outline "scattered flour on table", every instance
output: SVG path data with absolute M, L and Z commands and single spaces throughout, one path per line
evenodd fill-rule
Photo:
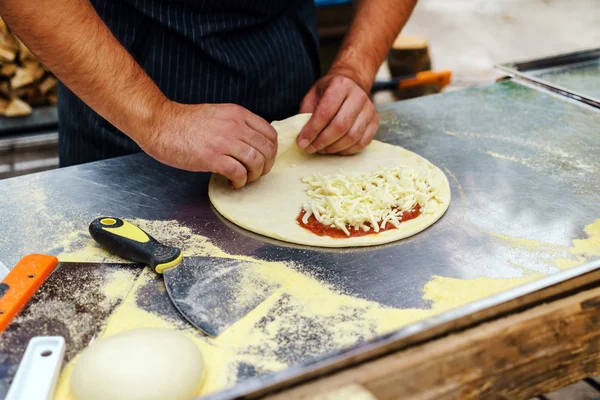
M 583 228 L 587 237 L 583 239 L 573 239 L 571 247 L 524 238 L 517 238 L 504 235 L 485 232 L 496 239 L 504 242 L 514 249 L 531 255 L 540 259 L 540 261 L 562 270 L 578 266 L 590 261 L 592 258 L 600 256 L 600 218 Z M 521 264 L 520 269 L 527 270 Z
M 5 364 L 10 367 L 9 374 L 14 374 L 13 366 L 16 368 L 30 337 L 37 336 L 59 335 L 64 337 L 67 343 L 65 358 L 69 360 L 76 356 L 78 351 L 86 346 L 102 327 L 104 321 L 126 296 L 133 285 L 138 271 L 113 268 L 98 268 L 94 265 L 89 268 L 80 266 L 60 267 L 53 274 L 54 279 L 48 280 L 38 291 L 22 313 L 16 316 L 11 325 L 2 335 L 0 342 L 0 351 L 5 357 Z
M 575 193 L 584 195 L 591 193 L 597 193 L 600 188 L 598 181 L 594 177 L 600 170 L 597 160 L 587 155 L 570 153 L 563 148 L 546 141 L 535 141 L 522 138 L 490 133 L 444 131 L 444 134 L 465 140 L 485 140 L 487 144 L 485 148 L 480 148 L 479 151 L 492 157 L 519 164 L 527 168 L 558 178 L 563 178 L 565 184 L 569 185 Z M 509 153 L 490 150 L 490 141 L 502 144 L 507 143 L 513 145 Z M 573 174 L 584 174 L 587 179 L 579 179 L 575 181 L 571 178 Z
M 160 240 L 181 247 L 186 255 L 207 255 L 257 261 L 257 267 L 248 271 L 248 284 L 269 287 L 276 285 L 279 289 L 255 309 L 216 338 L 209 338 L 177 320 L 146 311 L 139 306 L 146 294 L 144 288 L 157 278 L 148 268 L 139 277 L 130 293 L 111 316 L 98 339 L 127 330 L 142 327 L 168 327 L 181 330 L 197 343 L 207 362 L 207 378 L 199 394 L 208 394 L 231 386 L 241 379 L 251 376 L 281 370 L 292 364 L 299 363 L 329 352 L 347 347 L 397 329 L 411 323 L 539 278 L 541 274 L 531 274 L 523 277 L 494 279 L 483 277 L 466 280 L 436 276 L 424 288 L 423 298 L 433 302 L 431 309 L 397 309 L 384 307 L 379 304 L 347 295 L 322 282 L 316 277 L 284 263 L 262 261 L 226 254 L 204 237 L 195 234 L 188 228 L 174 221 L 153 221 L 135 220 L 134 222 Z M 573 265 L 599 253 L 600 219 L 585 229 L 588 239 L 576 239 L 570 251 L 574 258 L 568 258 Z M 61 260 L 73 257 L 90 261 L 113 261 L 103 251 L 90 244 L 89 240 L 64 248 L 75 249 L 76 253 L 60 255 Z M 75 358 L 63 369 L 55 399 L 70 399 L 69 382 Z M 534 250 L 547 245 L 533 241 L 503 238 L 515 246 L 520 246 Z
M 445 134 L 450 136 L 467 138 L 486 139 L 490 139 L 496 141 L 509 143 L 535 150 L 547 155 L 555 159 L 561 160 L 565 166 L 570 166 L 574 168 L 579 168 L 587 170 L 590 172 L 595 172 L 598 170 L 590 163 L 586 163 L 581 161 L 578 156 L 573 155 L 561 148 L 554 146 L 548 142 L 529 140 L 521 138 L 489 133 L 461 132 L 446 131 Z M 488 154 L 512 161 L 519 161 L 517 157 L 503 155 L 496 153 L 488 152 Z M 534 160 L 527 160 L 532 163 L 541 162 Z
M 501 159 L 517 163 L 537 171 L 551 171 L 554 169 L 561 171 L 583 170 L 594 173 L 597 170 L 591 165 L 582 163 L 575 158 L 566 157 L 561 159 L 551 154 L 550 157 L 545 158 L 535 157 L 525 157 L 514 155 L 506 155 L 491 151 L 486 151 L 486 154 L 498 159 Z
M 27 196 L 9 196 L 4 201 L 12 216 L 17 218 L 9 221 L 1 221 L 4 230 L 0 236 L 0 248 L 15 249 L 23 253 L 16 256 L 21 257 L 31 253 L 43 253 L 53 255 L 59 251 L 58 243 L 62 241 L 72 232 L 77 229 L 76 223 L 72 220 L 56 213 L 52 209 L 53 204 L 58 207 L 62 201 L 49 193 L 40 175 L 32 175 L 27 181 L 27 188 L 19 187 L 15 189 L 21 191 L 26 190 Z M 76 209 L 70 210 L 76 215 L 82 213 Z M 39 235 L 40 231 L 44 231 L 44 235 Z

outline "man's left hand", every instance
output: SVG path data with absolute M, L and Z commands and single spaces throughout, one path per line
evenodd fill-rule
M 312 116 L 299 135 L 297 139 L 298 146 L 305 149 L 309 153 L 350 155 L 361 151 L 371 142 L 378 128 L 379 119 L 374 106 L 367 93 L 354 79 L 342 74 L 330 73 L 319 80 L 308 93 L 301 104 L 300 113 L 312 113 Z

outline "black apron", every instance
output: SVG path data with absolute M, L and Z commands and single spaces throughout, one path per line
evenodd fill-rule
M 269 121 L 286 118 L 297 113 L 302 99 L 319 75 L 318 44 L 316 33 L 315 8 L 312 0 L 96 0 L 91 0 L 95 9 L 119 41 L 132 55 L 168 98 L 178 102 L 191 104 L 208 103 L 234 103 L 245 107 Z M 142 150 L 133 141 L 101 117 L 61 84 L 59 88 L 59 156 L 61 167 L 136 153 Z

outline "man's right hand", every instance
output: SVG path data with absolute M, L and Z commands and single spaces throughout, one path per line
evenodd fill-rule
M 216 172 L 228 178 L 234 188 L 239 188 L 269 172 L 273 165 L 277 150 L 277 134 L 270 124 L 242 107 L 228 104 L 185 105 L 168 100 L 156 85 L 112 34 L 100 18 L 88 0 L 54 0 L 51 7 L 46 0 L 0 0 L 0 14 L 18 36 L 47 67 L 84 102 L 117 128 L 132 138 L 146 152 L 163 163 L 186 170 Z M 60 21 L 60 27 L 54 26 L 56 21 Z
M 277 134 L 274 128 L 263 119 L 240 106 L 231 104 L 212 104 L 190 105 L 167 101 L 156 110 L 150 131 L 135 135 L 144 151 L 159 161 L 174 167 L 190 171 L 215 172 L 228 178 L 234 188 L 240 188 L 266 174 L 272 169 L 277 151 Z

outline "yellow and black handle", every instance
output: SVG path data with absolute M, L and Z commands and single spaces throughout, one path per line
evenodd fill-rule
M 180 249 L 162 244 L 138 227 L 128 222 L 118 218 L 112 217 L 102 217 L 94 220 L 89 227 L 89 231 L 93 239 L 109 252 L 131 261 L 142 263 L 151 267 L 159 274 L 163 273 L 165 269 L 171 268 L 180 264 L 182 260 L 182 254 Z

